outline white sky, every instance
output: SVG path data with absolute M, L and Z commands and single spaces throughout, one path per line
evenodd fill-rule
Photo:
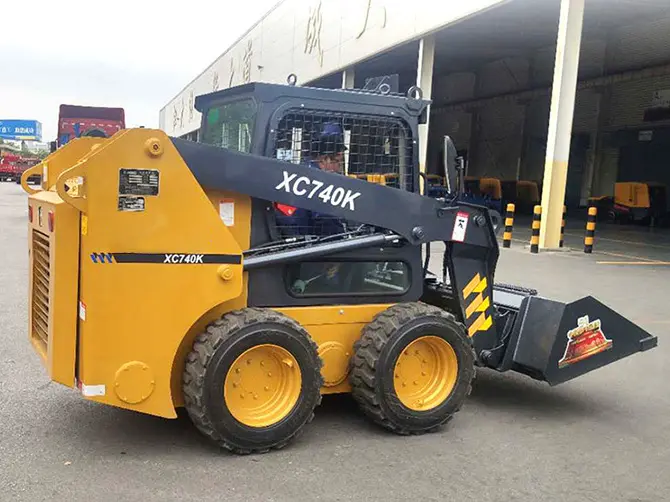
M 157 127 L 159 110 L 189 82 L 208 66 L 275 4 L 278 0 L 176 0 L 109 0 L 100 2 L 77 0 L 32 0 L 28 2 L 0 2 L 0 119 L 34 119 L 43 123 L 43 141 L 55 140 L 59 104 L 121 107 L 125 109 L 127 127 Z

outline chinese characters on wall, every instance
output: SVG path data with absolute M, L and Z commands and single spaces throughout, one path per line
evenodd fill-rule
M 361 38 L 365 34 L 368 29 L 370 22 L 370 14 L 373 7 L 373 0 L 368 0 L 364 15 L 364 19 L 362 27 L 359 33 L 357 34 L 356 39 Z M 387 15 L 386 7 L 384 5 L 380 5 L 376 7 L 380 10 L 381 18 L 381 27 L 382 29 L 386 27 Z
M 314 9 L 310 8 L 305 39 L 304 54 L 315 54 L 319 62 L 319 66 L 323 66 L 323 50 L 321 46 L 322 13 L 321 8 L 323 7 L 320 0 Z

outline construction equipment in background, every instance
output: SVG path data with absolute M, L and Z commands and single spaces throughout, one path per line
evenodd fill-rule
M 0 181 L 13 181 L 17 183 L 20 183 L 22 173 L 39 162 L 39 158 L 35 155 L 20 153 L 16 153 L 2 149 L 0 149 Z M 34 183 L 39 181 L 39 177 L 33 176 L 28 180 Z
M 537 182 L 529 180 L 501 180 L 502 201 L 505 206 L 510 203 L 515 204 L 516 212 L 520 214 L 533 214 L 533 210 L 536 205 L 540 204 L 541 196 Z
M 125 112 L 123 108 L 101 107 L 60 104 L 59 110 L 57 140 L 51 143 L 51 151 L 66 144 L 73 139 L 81 137 L 94 137 L 103 138 L 110 137 L 121 130 L 125 129 Z
M 41 190 L 31 194 L 28 202 L 30 273 L 29 338 L 52 380 L 77 389 L 89 400 L 171 419 L 184 406 L 197 428 L 215 444 L 238 453 L 263 452 L 286 445 L 304 429 L 324 394 L 351 392 L 364 414 L 377 424 L 398 434 L 419 434 L 437 429 L 459 410 L 469 394 L 476 366 L 520 373 L 556 385 L 656 345 L 656 338 L 590 296 L 568 303 L 543 298 L 533 290 L 493 282 L 499 253 L 493 214 L 485 207 L 461 202 L 453 191 L 459 172 L 448 154 L 444 174 L 450 188 L 442 199 L 419 194 L 418 129 L 430 102 L 404 95 L 252 83 L 196 97 L 196 107 L 202 115 L 200 143 L 172 138 L 157 130 L 135 129 L 120 131 L 110 139 L 80 138 L 53 153 L 37 168 L 45 171 Z M 441 278 L 432 274 L 422 252 L 434 241 L 445 243 Z M 393 174 L 396 188 L 345 175 Z
M 661 225 L 667 223 L 668 209 L 667 187 L 663 184 L 652 182 L 616 182 L 614 188 L 614 196 L 607 196 L 593 197 L 589 199 L 589 206 L 598 207 L 598 214 L 610 221 L 625 223 L 638 223 L 646 225 Z

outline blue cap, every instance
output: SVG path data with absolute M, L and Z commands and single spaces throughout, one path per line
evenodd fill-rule
M 338 153 L 347 150 L 346 146 L 344 144 L 344 139 L 342 127 L 337 122 L 330 122 L 324 124 L 318 137 L 318 151 L 319 155 L 324 155 Z
M 334 136 L 332 135 L 342 136 L 343 134 L 341 126 L 338 123 L 331 122 L 324 124 L 321 132 L 321 136 Z

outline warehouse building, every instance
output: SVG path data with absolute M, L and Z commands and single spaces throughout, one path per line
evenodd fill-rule
M 432 102 L 428 124 L 422 129 L 420 160 L 425 171 L 439 173 L 442 139 L 449 134 L 468 163 L 468 176 L 537 181 L 542 187 L 543 221 L 541 247 L 556 248 L 563 204 L 570 210 L 587 205 L 590 197 L 613 194 L 616 181 L 654 182 L 670 186 L 670 10 L 666 0 L 477 0 L 466 2 L 416 0 L 410 4 L 394 0 L 283 0 L 160 110 L 160 127 L 169 134 L 196 140 L 201 118 L 193 106 L 195 96 L 250 81 L 285 82 L 290 72 L 298 76 L 298 85 L 361 88 L 377 77 L 390 75 L 401 93 L 417 85 Z

